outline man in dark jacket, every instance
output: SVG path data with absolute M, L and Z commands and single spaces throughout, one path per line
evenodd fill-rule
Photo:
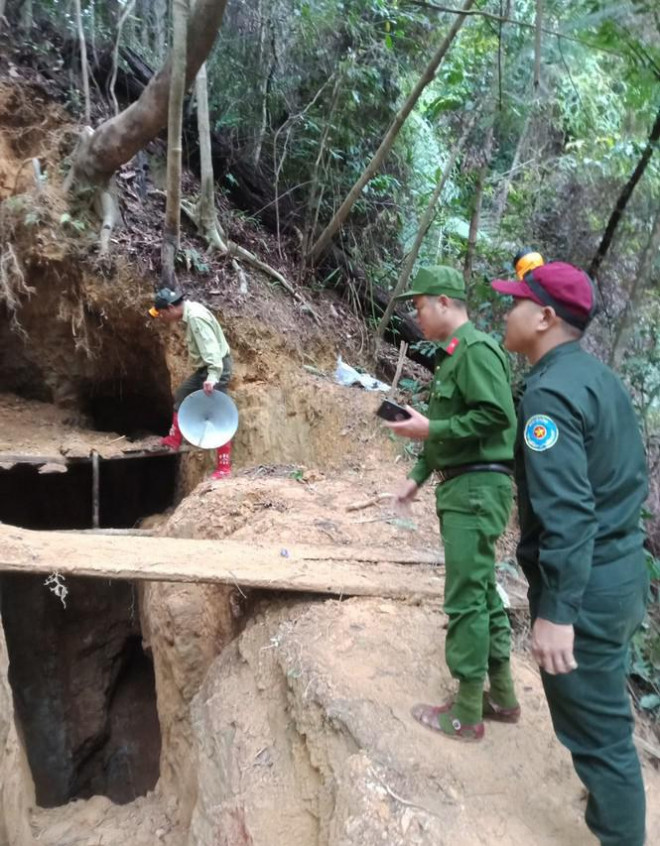
M 533 654 L 539 665 L 556 735 L 571 752 L 576 771 L 588 790 L 586 822 L 603 846 L 643 846 L 645 826 L 645 797 L 639 760 L 633 742 L 633 721 L 626 685 L 626 656 L 632 636 L 644 618 L 648 581 L 640 518 L 647 491 L 646 462 L 638 424 L 630 398 L 614 372 L 582 349 L 579 341 L 595 311 L 593 285 L 586 273 L 566 263 L 553 262 L 528 272 L 520 282 L 495 280 L 493 288 L 516 299 L 507 317 L 505 348 L 526 356 L 532 366 L 519 407 L 515 457 L 521 536 L 517 555 L 529 583 Z

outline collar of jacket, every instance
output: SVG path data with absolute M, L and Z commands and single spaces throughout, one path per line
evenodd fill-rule
M 528 379 L 546 370 L 550 364 L 558 359 L 570 354 L 580 351 L 582 349 L 579 341 L 569 341 L 554 347 L 550 350 L 540 359 L 533 365 L 528 374 Z

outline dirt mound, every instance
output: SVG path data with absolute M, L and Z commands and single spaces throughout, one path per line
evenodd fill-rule
M 443 615 L 430 606 L 413 607 L 387 601 L 355 599 L 341 602 L 263 604 L 242 635 L 218 658 L 192 708 L 199 753 L 199 791 L 188 846 L 287 846 L 294 842 L 312 846 L 399 844 L 478 846 L 485 844 L 552 846 L 594 843 L 582 820 L 584 794 L 567 754 L 554 738 L 537 670 L 524 659 L 515 659 L 514 669 L 524 715 L 519 726 L 489 725 L 484 743 L 470 746 L 443 741 L 412 721 L 409 710 L 416 701 L 441 702 L 453 689 L 443 658 Z M 649 843 L 660 837 L 660 809 L 650 802 Z M 647 767 L 646 776 L 650 797 L 660 789 L 659 774 Z
M 413 520 L 402 519 L 394 514 L 390 502 L 385 500 L 366 508 L 349 512 L 346 507 L 363 503 L 391 490 L 404 473 L 393 467 L 387 468 L 363 454 L 364 466 L 357 464 L 353 471 L 323 473 L 299 468 L 257 468 L 235 478 L 230 485 L 202 482 L 190 496 L 185 499 L 166 525 L 165 532 L 172 537 L 257 539 L 262 542 L 317 544 L 325 546 L 329 543 L 367 547 L 408 547 L 436 549 L 439 543 L 437 520 L 432 506 L 433 492 L 431 487 L 422 489 Z
M 117 806 L 105 797 L 96 796 L 89 800 L 74 802 L 62 809 L 45 810 L 37 809 L 32 816 L 31 825 L 37 841 L 52 846 L 126 846 L 181 846 L 181 836 L 173 820 L 174 812 L 170 811 L 159 797 L 149 796 L 137 800 L 129 805 Z M 24 846 L 18 840 L 16 846 Z

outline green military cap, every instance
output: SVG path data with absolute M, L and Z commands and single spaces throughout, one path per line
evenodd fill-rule
M 422 295 L 435 296 L 445 295 L 454 299 L 465 300 L 466 296 L 465 282 L 462 274 L 454 268 L 447 266 L 432 266 L 419 269 L 408 292 L 397 295 L 396 300 L 409 299 L 413 297 Z

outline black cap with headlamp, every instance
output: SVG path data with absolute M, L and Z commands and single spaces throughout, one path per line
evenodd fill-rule
M 175 306 L 181 303 L 183 299 L 183 294 L 179 291 L 164 287 L 158 290 L 154 296 L 154 303 L 153 307 L 149 309 L 149 314 L 156 319 L 161 311 L 171 306 Z

